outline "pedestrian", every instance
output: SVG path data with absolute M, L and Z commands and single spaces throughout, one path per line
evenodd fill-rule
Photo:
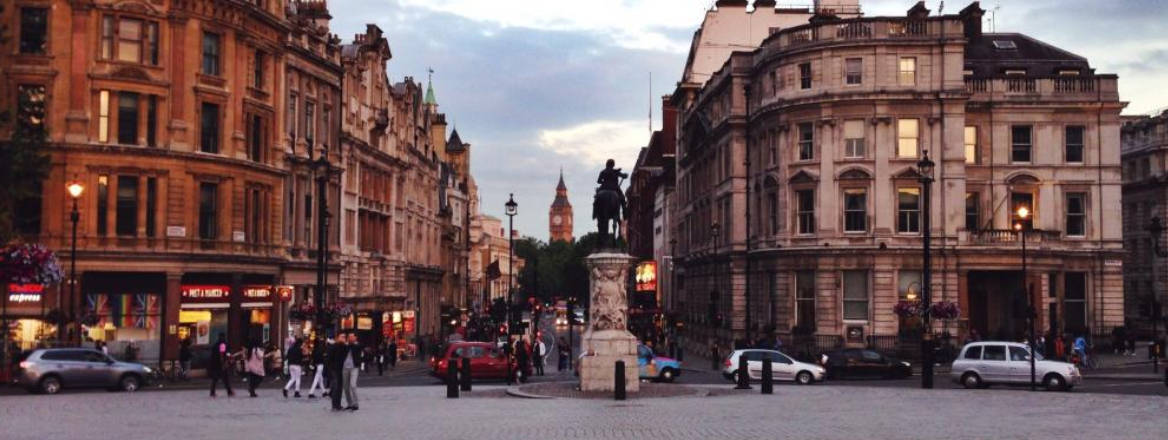
M 318 388 L 321 390 L 324 396 L 328 396 L 328 388 L 324 377 L 326 356 L 326 348 L 323 338 L 318 337 L 313 343 L 310 353 L 310 359 L 314 372 L 313 380 L 308 391 L 308 398 L 312 399 L 316 398 L 315 393 Z
M 1134 330 L 1133 332 L 1127 332 L 1126 337 L 1126 350 L 1128 356 L 1135 356 L 1136 338 Z
M 264 349 L 265 357 L 265 371 L 277 381 L 283 378 L 283 374 L 285 367 L 282 352 L 274 342 L 270 342 Z
M 300 339 L 296 338 L 290 347 L 285 357 L 289 368 L 289 379 L 283 389 L 283 397 L 288 398 L 288 389 L 294 389 L 294 397 L 298 398 L 302 397 L 300 393 L 303 363 L 304 359 L 304 348 Z
M 182 340 L 180 344 L 179 355 L 179 361 L 180 369 L 179 373 L 181 378 L 185 380 L 188 379 L 188 375 L 191 367 L 192 353 L 191 348 L 191 339 L 188 337 Z
M 389 343 L 387 357 L 388 355 L 388 362 L 391 370 L 395 368 L 398 355 L 398 347 L 396 339 L 391 339 Z
M 231 357 L 224 334 L 220 333 L 216 342 L 212 348 L 209 362 L 207 370 L 211 379 L 210 394 L 211 397 L 216 397 L 216 387 L 218 382 L 222 381 L 229 397 L 233 397 L 234 393 L 230 383 Z
M 1060 333 L 1055 339 L 1054 344 L 1054 355 L 1056 359 L 1060 360 L 1064 360 L 1066 355 L 1065 344 L 1065 340 L 1064 336 Z
M 385 367 L 385 353 L 387 349 L 387 345 L 383 342 L 377 345 L 376 354 L 374 361 L 376 362 L 378 370 L 378 376 L 383 376 L 384 371 Z
M 1112 335 L 1112 346 L 1113 354 L 1121 355 L 1124 354 L 1126 342 L 1126 330 L 1125 326 L 1117 326 L 1112 329 L 1111 337 Z
M 359 409 L 358 405 L 357 384 L 359 373 L 362 369 L 364 365 L 363 350 L 358 342 L 356 333 L 349 333 L 347 341 L 347 354 L 342 363 L 342 376 L 344 396 L 347 404 L 346 409 L 351 411 L 355 411 Z M 335 401 L 339 403 L 340 398 L 335 398 Z
M 535 351 L 535 357 L 534 362 L 536 374 L 540 376 L 544 376 L 545 359 L 547 354 L 547 349 L 542 339 L 538 339 L 534 345 Z
M 1073 343 L 1073 350 L 1076 355 L 1078 355 L 1081 367 L 1088 365 L 1087 351 L 1087 343 L 1086 339 L 1082 336 L 1077 336 Z
M 558 371 L 562 371 L 568 368 L 568 364 L 571 356 L 570 347 L 564 337 L 560 337 L 557 343 L 558 367 Z
M 263 379 L 265 375 L 265 360 L 264 351 L 257 341 L 251 340 L 247 345 L 247 347 L 236 355 L 244 360 L 244 372 L 247 378 L 249 395 L 251 397 L 258 397 L 255 391 L 259 384 Z

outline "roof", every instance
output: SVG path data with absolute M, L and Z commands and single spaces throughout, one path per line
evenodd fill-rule
M 564 181 L 563 176 L 562 168 L 561 168 L 559 177 L 559 181 L 557 187 L 557 191 L 563 190 L 566 191 L 566 186 Z
M 1003 75 L 1007 69 L 1025 69 L 1028 76 L 1049 76 L 1058 75 L 1061 70 L 1079 70 L 1080 74 L 1086 75 L 1092 72 L 1086 58 L 1019 33 L 988 33 L 972 39 L 965 46 L 966 70 L 973 70 L 973 77 L 991 77 Z
M 465 149 L 466 145 L 461 140 L 456 128 L 454 128 L 450 137 L 447 143 L 447 147 L 446 147 L 448 151 L 457 151 Z
M 425 96 L 424 103 L 428 105 L 437 105 L 435 94 L 432 85 L 432 80 L 428 82 L 427 90 Z
M 563 179 L 563 174 L 561 169 L 559 180 L 556 191 L 556 196 L 552 204 L 552 208 L 563 207 L 571 208 L 571 205 L 567 197 L 567 189 Z

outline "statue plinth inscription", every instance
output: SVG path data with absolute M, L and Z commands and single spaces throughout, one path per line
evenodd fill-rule
M 629 268 L 635 258 L 623 253 L 594 253 L 585 259 L 590 275 L 590 312 L 588 328 L 583 337 L 583 350 L 585 354 L 580 361 L 580 382 L 582 391 L 612 391 L 615 387 L 615 362 L 622 359 L 625 364 L 626 392 L 637 392 L 639 388 L 639 377 L 637 365 L 637 338 L 627 330 L 627 294 L 626 283 Z

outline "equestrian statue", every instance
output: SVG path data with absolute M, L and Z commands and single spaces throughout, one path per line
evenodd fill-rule
M 620 221 L 628 214 L 624 196 L 621 187 L 623 180 L 629 176 L 618 168 L 614 168 L 615 164 L 614 160 L 608 159 L 606 163 L 606 168 L 600 172 L 597 182 L 599 186 L 594 197 L 592 218 L 598 221 L 599 240 L 597 245 L 600 249 L 616 247 L 617 239 L 620 235 L 619 230 Z M 609 232 L 610 221 L 614 233 Z

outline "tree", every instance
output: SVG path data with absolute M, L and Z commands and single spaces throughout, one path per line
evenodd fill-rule
M 45 86 L 19 86 L 15 115 L 8 111 L 0 112 L 0 128 L 10 133 L 9 140 L 0 141 L 0 188 L 5 188 L 0 193 L 0 243 L 6 243 L 28 230 L 20 225 L 19 220 L 39 221 L 39 212 L 42 182 L 47 178 L 51 160 L 46 152 L 47 144 L 45 96 Z

